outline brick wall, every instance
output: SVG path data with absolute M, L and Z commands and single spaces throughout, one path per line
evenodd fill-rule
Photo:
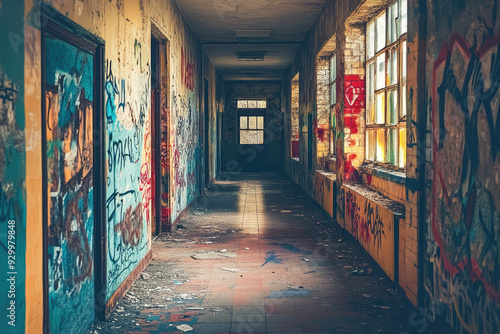
M 316 61 L 316 91 L 317 89 L 316 98 L 316 115 L 314 115 L 314 127 L 316 143 L 316 161 L 315 159 L 316 169 L 320 169 L 323 165 L 322 159 L 330 154 L 330 130 L 329 132 L 330 125 L 330 88 L 329 84 L 330 78 L 330 61 L 329 57 L 318 57 Z

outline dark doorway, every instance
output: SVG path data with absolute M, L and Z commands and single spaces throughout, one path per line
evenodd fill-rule
M 210 112 L 209 108 L 210 104 L 209 97 L 209 87 L 208 81 L 206 78 L 204 81 L 204 138 L 205 146 L 204 144 L 205 167 L 205 188 L 210 184 L 210 135 L 209 137 L 210 131 Z
M 161 192 L 161 160 L 160 153 L 161 145 L 160 122 L 160 99 L 161 81 L 160 48 L 160 41 L 152 34 L 151 39 L 151 106 L 150 125 L 151 165 L 151 212 L 152 220 L 151 232 L 152 236 L 158 235 L 161 231 L 161 204 L 159 195 Z
M 217 139 L 216 143 L 217 147 L 217 157 L 216 164 L 217 168 L 216 171 L 217 175 L 216 176 L 221 172 L 222 154 L 222 112 L 220 112 L 219 108 L 219 104 L 217 104 L 217 121 L 216 119 L 217 127 Z
M 103 43 L 66 18 L 43 6 L 44 15 L 47 19 L 42 30 L 42 162 L 44 265 L 44 333 L 84 333 L 95 319 L 96 314 L 101 315 L 105 277 L 105 264 L 102 259 L 104 240 L 104 166 L 103 123 L 103 58 Z M 78 35 L 69 32 L 80 31 Z
M 266 109 L 238 109 L 238 161 L 239 165 L 243 171 L 259 172 L 266 171 L 266 148 L 265 141 Z

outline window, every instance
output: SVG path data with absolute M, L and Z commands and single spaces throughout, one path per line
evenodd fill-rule
M 265 100 L 238 100 L 238 108 L 241 109 L 266 109 L 267 107 L 267 101 Z
M 336 149 L 336 127 L 335 108 L 337 100 L 336 91 L 336 85 L 337 71 L 336 64 L 337 58 L 335 53 L 330 57 L 329 68 L 329 80 L 330 102 L 330 152 L 335 155 Z
M 406 164 L 406 90 L 407 44 L 406 40 L 407 24 L 407 0 L 399 0 L 394 2 L 386 9 L 367 23 L 366 32 L 366 148 L 366 160 L 386 163 L 404 168 Z
M 240 116 L 240 145 L 260 145 L 264 144 L 264 116 Z

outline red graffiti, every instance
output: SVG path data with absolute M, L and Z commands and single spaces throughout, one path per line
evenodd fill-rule
M 299 156 L 299 141 L 297 140 L 292 140 L 292 157 L 294 158 L 298 158 Z
M 480 281 L 490 298 L 496 302 L 500 303 L 500 293 L 497 274 L 499 269 L 498 262 L 485 259 L 498 257 L 498 249 L 491 246 L 498 244 L 498 234 L 495 230 L 492 217 L 498 212 L 485 197 L 495 195 L 495 190 L 484 185 L 493 184 L 492 173 L 486 173 L 481 170 L 494 169 L 498 160 L 498 143 L 493 134 L 498 134 L 498 111 L 498 92 L 500 35 L 492 36 L 481 44 L 471 47 L 461 35 L 453 33 L 449 43 L 444 44 L 433 68 L 432 99 L 433 157 L 434 176 L 433 180 L 431 216 L 433 236 L 440 249 L 440 256 L 444 267 L 452 277 L 464 272 L 468 273 L 473 282 Z M 493 157 L 492 162 L 478 161 L 487 156 Z M 454 68 L 454 63 L 462 64 L 459 70 Z M 489 133 L 491 138 L 483 137 L 480 133 Z M 449 162 L 452 153 L 456 163 Z M 464 250 L 457 254 L 456 249 Z M 489 82 L 488 89 L 484 86 Z M 486 165 L 480 168 L 480 164 Z
M 313 125 L 317 140 L 321 142 L 325 142 L 328 141 L 328 135 L 329 125 L 327 124 L 318 124 L 318 119 L 316 118 L 313 123 Z
M 365 86 L 365 79 L 357 75 L 346 75 L 344 80 L 345 98 L 345 114 L 361 114 L 361 109 L 365 108 L 366 95 Z
M 352 161 L 356 159 L 358 155 L 354 154 L 347 154 L 345 155 L 344 166 L 344 171 L 345 175 L 344 176 L 345 180 L 347 180 L 358 181 L 360 177 L 359 173 L 352 165 Z
M 364 218 L 360 219 L 359 230 L 359 238 L 367 245 L 370 240 L 370 230 L 366 221 Z
M 349 134 L 357 134 L 358 132 L 358 125 L 359 127 L 358 120 L 358 116 L 350 115 L 346 115 L 344 118 L 344 123 L 345 127 L 349 130 Z
M 149 165 L 150 164 L 146 163 L 141 167 L 139 190 L 142 191 L 142 202 L 144 210 L 146 214 L 146 221 L 149 222 L 150 215 L 149 210 L 150 203 L 151 199 L 151 177 L 149 171 Z
M 189 54 L 185 53 L 183 47 L 181 50 L 181 69 L 182 81 L 186 88 L 193 92 L 194 88 L 194 83 L 195 77 L 194 73 L 195 69 L 195 65 L 193 63 L 189 62 L 188 55 Z

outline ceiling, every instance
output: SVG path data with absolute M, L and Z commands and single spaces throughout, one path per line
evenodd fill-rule
M 179 7 L 196 35 L 201 40 L 204 49 L 218 70 L 226 80 L 280 80 L 284 72 L 294 58 L 295 54 L 322 10 L 327 0 L 177 0 Z M 271 30 L 270 38 L 261 39 L 253 38 L 249 41 L 237 41 L 235 30 Z M 237 61 L 240 53 L 256 53 L 264 56 L 264 61 Z

